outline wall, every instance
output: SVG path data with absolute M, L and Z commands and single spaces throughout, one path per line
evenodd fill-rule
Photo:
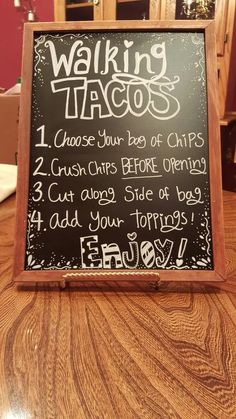
M 16 79 L 21 75 L 21 55 L 22 49 L 23 27 L 22 19 L 25 17 L 21 10 L 14 7 L 14 0 L 1 0 L 0 3 L 0 58 L 0 87 L 8 88 L 16 83 Z M 54 20 L 53 4 L 53 0 L 34 0 L 33 3 L 35 7 L 38 21 L 50 21 Z M 28 0 L 21 0 L 21 4 L 28 6 Z

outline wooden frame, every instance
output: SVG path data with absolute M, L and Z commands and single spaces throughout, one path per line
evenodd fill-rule
M 218 71 L 219 113 L 221 120 L 223 120 L 222 125 L 229 116 L 231 120 L 235 120 L 235 115 L 232 108 L 233 95 L 235 82 L 234 81 L 235 78 L 233 70 L 230 75 L 230 65 L 233 69 L 233 64 L 235 61 L 235 52 L 233 47 L 233 43 L 236 36 L 235 16 L 236 4 L 235 0 L 220 0 L 216 2 L 215 20 L 216 42 L 216 47 Z M 160 19 L 165 20 L 174 20 L 175 18 L 176 0 L 163 0 L 161 3 L 161 8 Z
M 164 281 L 221 281 L 225 279 L 224 243 L 223 232 L 223 218 L 221 186 L 220 144 L 219 137 L 219 120 L 217 112 L 217 73 L 211 69 L 216 69 L 216 60 L 214 30 L 214 23 L 199 21 L 185 23 L 181 21 L 170 22 L 150 21 L 139 22 L 129 21 L 117 21 L 113 22 L 86 22 L 80 23 L 70 22 L 62 24 L 56 23 L 38 23 L 25 25 L 22 78 L 23 78 L 20 112 L 19 164 L 18 169 L 17 203 L 16 220 L 15 255 L 13 278 L 18 283 L 46 282 L 59 281 L 73 281 L 86 279 L 105 280 L 125 280 L 133 278 L 137 280 L 154 280 L 158 278 Z M 150 270 L 146 269 L 133 271 L 121 270 L 84 270 L 50 271 L 44 270 L 26 271 L 24 267 L 26 246 L 25 242 L 27 218 L 29 167 L 30 134 L 31 130 L 31 101 L 33 52 L 33 40 L 35 32 L 48 32 L 52 33 L 77 30 L 82 32 L 123 31 L 179 31 L 199 31 L 205 34 L 207 86 L 208 111 L 209 153 L 209 164 L 210 192 L 213 248 L 214 270 Z
M 99 0 L 99 5 L 91 5 L 94 9 L 94 20 L 116 20 L 117 0 Z M 83 7 L 83 5 L 77 4 L 72 4 L 70 7 L 66 6 L 66 0 L 54 0 L 54 17 L 55 21 L 66 21 L 66 8 L 78 8 Z M 149 9 L 149 20 L 156 20 L 160 18 L 160 13 L 161 3 L 157 0 L 150 0 Z M 126 2 L 129 0 L 120 0 L 120 2 Z M 133 2 L 138 1 L 136 0 L 132 0 Z M 86 5 L 86 2 L 83 4 Z
M 127 0 L 112 0 L 107 1 L 104 1 L 104 17 L 102 17 L 106 20 L 116 20 L 117 8 L 118 3 L 127 2 Z M 160 18 L 160 13 L 161 3 L 157 0 L 149 0 L 149 19 L 152 20 L 156 20 Z M 133 2 L 138 1 L 136 0 L 132 0 Z
M 54 0 L 54 20 L 57 21 L 65 21 L 66 19 L 66 1 L 64 0 Z
M 216 51 L 218 56 L 224 56 L 225 39 L 227 19 L 228 3 L 229 0 L 218 0 L 216 6 L 215 17 L 214 22 L 215 20 L 215 28 L 217 36 L 216 39 Z M 161 20 L 175 20 L 176 8 L 176 0 L 163 0 L 161 3 Z
M 221 28 L 218 23 L 218 30 L 220 30 L 220 35 L 224 37 L 224 47 L 221 42 L 221 48 L 220 52 L 218 56 L 218 66 L 219 78 L 218 82 L 219 90 L 219 111 L 221 119 L 227 117 L 227 113 L 231 114 L 231 118 L 235 120 L 235 105 L 233 102 L 233 98 L 235 86 L 235 72 L 233 71 L 234 65 L 236 58 L 236 54 L 234 44 L 236 37 L 236 27 L 235 23 L 236 11 L 236 0 L 227 0 L 225 7 L 225 12 L 223 16 L 223 23 Z
M 103 0 L 99 0 L 99 4 L 91 4 L 86 1 L 82 3 L 76 3 L 69 5 L 66 4 L 66 0 L 54 0 L 54 20 L 57 21 L 66 21 L 66 11 L 70 9 L 80 9 L 84 7 L 89 7 L 93 8 L 94 21 L 95 20 L 103 20 L 103 10 L 104 6 L 103 4 Z

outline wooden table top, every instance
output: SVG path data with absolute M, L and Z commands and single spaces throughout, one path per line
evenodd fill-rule
M 15 196 L 8 198 L 0 207 L 0 339 L 1 344 L 0 367 L 0 419 L 100 418 L 116 419 L 159 418 L 220 418 L 225 419 L 236 418 L 236 194 L 224 191 L 224 206 L 228 281 L 218 289 L 210 285 L 163 283 L 158 291 L 152 290 L 148 284 L 115 283 L 66 288 L 65 290 L 43 288 L 19 289 L 12 283 L 11 276 L 13 256 Z

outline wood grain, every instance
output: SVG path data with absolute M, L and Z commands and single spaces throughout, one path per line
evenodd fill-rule
M 158 418 L 218 418 L 227 419 L 236 417 L 236 249 L 236 194 L 224 192 L 224 210 L 226 241 L 226 255 L 229 282 L 221 286 L 228 287 L 228 292 L 210 286 L 197 284 L 163 283 L 158 291 L 154 291 L 147 283 L 85 283 L 76 288 L 72 285 L 63 291 L 45 286 L 19 289 L 11 282 L 15 196 L 10 198 L 0 205 L 0 271 L 1 275 L 0 290 L 0 332 L 1 340 L 0 363 L 0 418 L 74 419 L 101 418 L 117 419 Z

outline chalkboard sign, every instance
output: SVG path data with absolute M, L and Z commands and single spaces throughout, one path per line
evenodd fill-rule
M 217 94 L 213 23 L 168 23 L 150 22 L 125 22 L 99 23 L 27 24 L 25 29 L 22 102 L 21 100 L 19 170 L 15 266 L 14 277 L 17 282 L 87 279 L 149 279 L 159 275 L 162 280 L 223 280 L 224 266 L 219 138 L 216 105 Z

